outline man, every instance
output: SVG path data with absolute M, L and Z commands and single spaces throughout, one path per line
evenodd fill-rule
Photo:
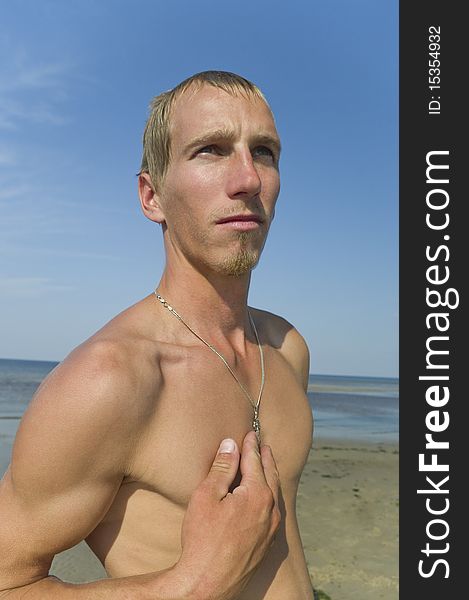
M 246 306 L 251 273 L 259 258 L 272 220 L 279 189 L 279 139 L 271 112 L 259 89 L 236 74 L 205 71 L 155 99 L 145 131 L 142 170 L 139 176 L 139 193 L 143 214 L 162 226 L 167 263 L 156 292 L 120 314 L 67 357 L 42 384 L 20 424 L 9 469 L 0 488 L 0 587 L 8 598 L 70 598 L 227 599 L 310 600 L 312 592 L 295 515 L 295 501 L 299 479 L 311 445 L 312 419 L 305 393 L 309 370 L 308 350 L 301 336 L 283 318 Z M 85 538 L 112 578 L 88 584 L 69 585 L 47 576 L 53 555 Z

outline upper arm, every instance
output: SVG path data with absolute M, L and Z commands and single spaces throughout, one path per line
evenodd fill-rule
M 298 381 L 306 393 L 308 387 L 310 363 L 310 355 L 308 347 L 305 340 L 295 327 L 281 317 L 270 315 L 271 319 L 270 328 L 271 337 L 274 341 L 274 346 L 276 347 L 292 369 Z
M 130 387 L 121 367 L 109 349 L 97 348 L 79 351 L 55 370 L 37 392 L 21 422 L 13 448 L 11 464 L 0 485 L 0 590 L 25 585 L 46 576 L 54 555 L 84 539 L 96 526 L 107 512 L 125 475 L 132 451 L 132 420 L 125 412 Z
M 282 349 L 285 356 L 291 365 L 298 377 L 306 393 L 308 388 L 310 364 L 310 355 L 308 347 L 305 340 L 296 329 L 292 328 L 286 336 L 284 346 Z

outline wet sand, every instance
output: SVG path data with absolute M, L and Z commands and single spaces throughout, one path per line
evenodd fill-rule
M 333 600 L 396 600 L 398 596 L 398 467 L 399 457 L 397 445 L 370 445 L 360 442 L 316 441 L 311 452 L 300 483 L 297 509 L 301 533 L 309 569 L 315 587 L 323 591 Z

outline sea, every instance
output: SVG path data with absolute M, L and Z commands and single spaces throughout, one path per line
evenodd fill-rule
M 395 378 L 369 377 L 359 376 L 318 375 L 309 375 L 308 398 L 314 417 L 314 435 L 316 439 L 355 441 L 362 441 L 374 443 L 397 444 L 399 440 L 399 380 Z
M 315 439 L 326 440 L 361 441 L 376 443 L 398 443 L 399 403 L 399 380 L 394 378 L 386 378 L 311 374 L 309 378 L 308 397 L 313 412 L 315 424 Z M 0 359 L 0 475 L 4 471 L 14 437 L 21 418 L 39 384 L 58 363 L 54 362 L 5 359 Z

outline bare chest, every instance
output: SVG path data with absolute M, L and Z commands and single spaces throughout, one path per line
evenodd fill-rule
M 245 435 L 252 427 L 253 407 L 223 364 L 210 354 L 202 353 L 193 359 L 176 361 L 162 367 L 162 383 L 151 399 L 153 408 L 139 439 L 135 440 L 135 454 L 130 474 L 121 487 L 107 515 L 89 538 L 88 542 L 113 576 L 135 574 L 165 568 L 174 563 L 180 552 L 180 531 L 186 508 L 193 491 L 207 475 L 221 440 L 227 437 L 235 439 L 240 448 Z M 308 401 L 294 372 L 277 351 L 269 349 L 266 353 L 266 382 L 260 406 L 261 437 L 263 442 L 271 447 L 277 464 L 284 496 L 291 499 L 295 496 L 297 483 L 311 446 L 312 416 Z M 254 399 L 260 383 L 260 369 L 252 368 L 240 374 Z
M 133 469 L 132 478 L 177 505 L 186 506 L 193 491 L 208 473 L 220 441 L 227 437 L 235 438 L 240 448 L 244 437 L 252 427 L 253 406 L 224 365 L 211 354 L 202 352 L 192 360 L 186 360 L 163 371 L 163 384 L 155 401 L 155 412 L 139 442 Z M 266 380 L 259 411 L 262 443 L 270 445 L 278 466 L 281 479 L 286 483 L 297 481 L 311 446 L 312 417 L 307 399 L 293 371 L 276 350 L 266 351 Z M 250 394 L 252 401 L 256 401 L 260 383 L 260 370 L 252 367 L 238 376 Z

